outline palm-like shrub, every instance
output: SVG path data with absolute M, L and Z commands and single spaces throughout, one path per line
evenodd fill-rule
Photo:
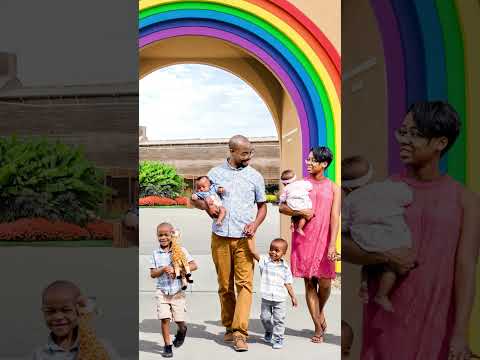
M 85 156 L 82 149 L 68 146 L 59 142 L 52 142 L 45 139 L 36 139 L 20 140 L 14 137 L 0 139 L 0 221 L 12 221 L 19 218 L 27 218 L 40 217 L 55 220 L 64 220 L 69 222 L 80 223 L 86 222 L 91 214 L 97 211 L 104 194 L 110 191 L 102 183 L 103 175 Z
M 181 195 L 185 187 L 185 183 L 183 178 L 177 174 L 176 169 L 172 166 L 161 163 L 149 161 L 142 161 L 139 166 L 139 175 L 140 197 L 153 196 L 159 196 L 173 199 Z

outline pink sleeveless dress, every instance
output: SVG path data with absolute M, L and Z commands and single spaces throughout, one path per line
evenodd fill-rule
M 335 263 L 327 259 L 328 248 L 330 241 L 330 220 L 333 201 L 333 184 L 329 179 L 325 178 L 319 181 L 311 177 L 305 179 L 312 183 L 313 188 L 310 193 L 310 197 L 312 201 L 312 206 L 315 216 L 305 225 L 304 229 L 305 237 L 295 232 L 292 233 L 291 267 L 293 276 L 303 278 L 327 278 L 331 279 L 335 278 Z
M 372 301 L 364 307 L 362 360 L 428 360 L 447 359 L 451 328 L 453 324 L 453 286 L 456 248 L 460 238 L 463 213 L 461 202 L 462 186 L 447 175 L 435 181 L 429 182 L 420 182 L 404 176 L 393 177 L 393 180 L 403 181 L 411 187 L 414 194 L 413 204 L 406 210 L 406 221 L 411 231 L 414 248 L 419 266 L 398 282 L 390 296 L 395 312 L 389 313 L 382 310 Z M 369 286 L 372 299 L 376 289 L 376 281 L 371 281 Z

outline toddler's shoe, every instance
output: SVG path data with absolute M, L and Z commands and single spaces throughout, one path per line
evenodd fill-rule
M 272 348 L 275 349 L 279 349 L 283 348 L 283 339 L 276 339 L 273 343 Z
M 179 347 L 183 345 L 186 335 L 187 331 L 187 327 L 185 327 L 184 331 L 182 331 L 178 330 L 175 338 L 173 341 L 173 345 L 178 348 Z
M 173 354 L 172 345 L 166 345 L 164 346 L 164 350 L 161 354 L 161 356 L 165 358 L 169 358 L 173 357 Z
M 265 342 L 270 343 L 272 342 L 272 333 L 270 332 L 265 332 L 264 339 Z

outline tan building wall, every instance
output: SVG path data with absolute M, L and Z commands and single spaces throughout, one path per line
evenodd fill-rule
M 140 161 L 150 160 L 169 164 L 174 166 L 179 174 L 188 179 L 198 178 L 199 176 L 206 175 L 211 168 L 224 162 L 228 154 L 228 139 L 219 139 L 199 140 L 196 139 L 192 140 L 162 141 L 151 141 L 140 143 L 139 154 Z M 278 183 L 280 171 L 280 149 L 278 140 L 274 138 L 250 138 L 255 150 L 255 155 L 252 161 L 251 165 L 261 173 L 265 179 L 267 183 Z
M 372 163 L 375 171 L 374 175 L 376 179 L 383 178 L 387 175 L 387 121 L 385 68 L 382 43 L 380 34 L 376 25 L 376 20 L 369 0 L 359 0 L 357 1 L 344 1 L 342 8 L 342 35 L 344 52 L 342 56 L 343 78 L 342 87 L 342 155 L 345 157 L 358 154 L 366 156 Z M 359 359 L 362 339 L 361 333 L 362 307 L 357 295 L 360 277 L 360 267 L 348 263 L 342 262 L 342 319 L 348 322 L 352 326 L 355 336 L 351 354 L 352 359 Z M 373 136 L 377 137 L 373 143 L 362 140 Z

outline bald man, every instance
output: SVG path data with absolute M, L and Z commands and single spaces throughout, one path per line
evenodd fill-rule
M 240 134 L 231 138 L 229 142 L 229 156 L 224 163 L 210 170 L 208 176 L 212 182 L 225 189 L 222 200 L 227 213 L 222 224 L 217 224 L 213 220 L 212 229 L 211 247 L 213 261 L 215 265 L 219 287 L 218 291 L 221 305 L 221 320 L 226 329 L 223 341 L 232 342 L 236 351 L 248 351 L 246 340 L 248 335 L 248 326 L 250 310 L 252 300 L 254 261 L 248 247 L 248 239 L 254 237 L 257 229 L 264 221 L 267 211 L 264 179 L 261 174 L 249 165 L 254 153 L 253 147 L 248 139 Z M 207 210 L 208 206 L 203 200 L 197 200 L 192 202 L 198 209 Z M 235 286 L 237 291 L 237 297 L 235 293 Z

